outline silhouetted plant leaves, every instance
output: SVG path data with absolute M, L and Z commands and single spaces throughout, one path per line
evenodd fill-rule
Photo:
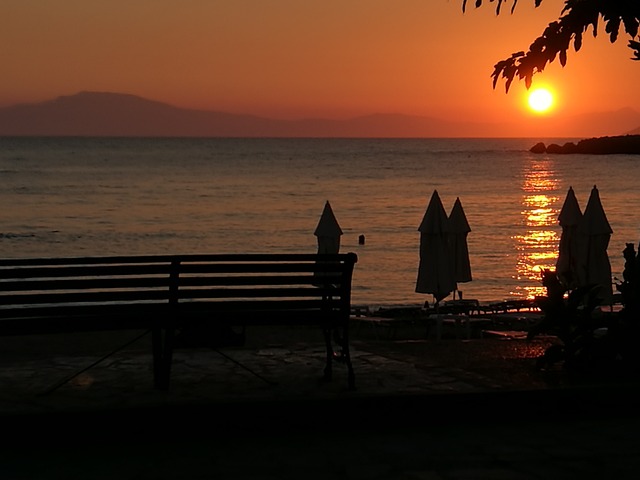
M 625 28 L 625 32 L 632 37 L 634 37 L 638 35 L 639 25 L 639 20 L 636 18 L 622 18 Z
M 620 18 L 613 18 L 608 21 L 605 26 L 605 31 L 609 34 L 610 40 L 612 43 L 616 41 L 617 40 L 620 23 Z
M 541 334 L 550 334 L 555 336 L 562 342 L 548 348 L 536 361 L 536 368 L 547 369 L 559 363 L 569 371 L 576 373 L 605 374 L 628 372 L 635 378 L 640 370 L 640 355 L 638 355 L 637 340 L 640 329 L 640 272 L 637 262 L 638 258 L 632 243 L 628 243 L 623 253 L 625 260 L 624 281 L 616 286 L 621 295 L 623 309 L 603 316 L 598 306 L 602 304 L 601 286 L 594 284 L 581 286 L 570 290 L 566 283 L 562 283 L 555 271 L 542 270 L 542 283 L 548 294 L 537 298 L 536 302 L 543 314 L 541 320 L 528 329 L 527 340 L 531 340 Z
M 633 60 L 640 60 L 640 42 L 633 41 L 631 40 L 628 45 L 632 50 L 636 50 L 635 51 L 634 55 L 636 57 L 631 59 Z M 495 89 L 495 84 L 494 87 Z
M 640 60 L 640 43 L 634 40 L 640 30 L 640 0 L 614 0 L 600 1 L 566 0 L 558 20 L 549 24 L 541 36 L 534 41 L 526 53 L 519 52 L 506 59 L 495 64 L 492 76 L 494 89 L 499 78 L 504 79 L 507 93 L 512 82 L 516 78 L 524 80 L 527 88 L 531 87 L 533 75 L 544 70 L 546 66 L 558 57 L 563 68 L 567 62 L 567 51 L 573 39 L 574 51 L 578 52 L 582 47 L 583 33 L 592 27 L 594 38 L 598 33 L 598 21 L 602 18 L 611 43 L 618 41 L 620 23 L 624 25 L 625 33 L 631 37 L 628 46 L 634 53 L 633 60 Z M 507 0 L 488 0 L 496 3 L 496 13 L 500 15 L 501 5 Z M 483 0 L 475 0 L 476 9 L 482 6 Z M 513 0 L 511 11 L 513 12 L 519 0 Z M 541 4 L 543 0 L 534 0 L 535 8 Z M 464 12 L 468 0 L 463 0 L 462 6 Z
M 567 54 L 566 50 L 562 50 L 561 52 L 560 50 L 560 57 L 559 59 L 562 66 L 563 68 L 566 64 L 567 58 Z
M 574 40 L 574 48 L 577 53 L 580 49 L 582 45 L 582 33 L 580 32 L 576 34 Z
M 488 0 L 492 3 L 495 2 L 497 3 L 496 8 L 496 13 L 499 14 L 501 9 L 502 3 L 507 0 Z M 483 4 L 483 0 L 475 0 L 475 7 L 478 8 Z M 512 5 L 511 12 L 513 13 L 517 4 L 518 0 L 514 0 Z M 467 0 L 463 0 L 462 5 L 462 9 L 464 13 L 466 9 Z M 535 0 L 536 7 L 540 4 L 542 0 Z

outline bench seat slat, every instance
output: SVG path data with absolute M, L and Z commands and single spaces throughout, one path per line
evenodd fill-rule
M 179 281 L 180 287 L 203 286 L 218 286 L 227 285 L 231 286 L 250 285 L 321 285 L 327 283 L 336 285 L 340 285 L 343 281 L 343 277 L 339 275 L 325 276 L 318 278 L 311 276 L 298 275 L 294 276 L 290 275 L 285 276 L 281 275 L 256 275 L 252 276 L 201 276 L 195 277 L 181 276 Z
M 10 318 L 31 318 L 39 316 L 53 316 L 86 317 L 106 315 L 118 316 L 123 314 L 130 315 L 139 315 L 143 314 L 148 317 L 159 314 L 175 315 L 179 317 L 183 315 L 187 316 L 193 313 L 206 313 L 212 315 L 223 312 L 230 313 L 244 311 L 252 312 L 261 311 L 317 310 L 325 313 L 341 308 L 342 304 L 341 300 L 297 299 L 284 299 L 276 300 L 247 298 L 242 300 L 230 300 L 212 302 L 198 301 L 170 304 L 165 301 L 152 301 L 133 303 L 69 304 L 55 303 L 36 305 L 0 308 L 0 329 L 4 320 Z M 277 317 L 270 320 L 277 324 Z
M 141 275 L 139 276 L 158 275 L 169 276 L 171 271 L 171 264 L 145 264 L 143 265 L 133 264 L 127 265 L 86 265 L 70 266 L 66 265 L 54 266 L 35 266 L 11 268 L 0 268 L 0 279 L 57 278 L 85 277 L 89 278 L 94 277 L 107 277 L 128 276 Z
M 315 253 L 252 253 L 250 254 L 190 254 L 168 255 L 141 255 L 111 256 L 65 257 L 23 258 L 0 258 L 0 267 L 35 266 L 47 265 L 51 266 L 58 265 L 73 265 L 86 264 L 90 265 L 111 264 L 133 264 L 170 263 L 178 261 L 183 263 L 192 262 L 243 262 L 247 263 L 266 262 L 280 262 L 284 263 L 297 262 L 344 262 L 346 256 L 351 254 L 322 254 L 321 258 Z
M 307 272 L 311 273 L 316 271 L 323 272 L 340 272 L 344 270 L 344 265 L 336 262 L 328 262 L 320 264 L 313 262 L 307 262 L 305 263 L 237 263 L 239 264 L 227 263 L 193 264 L 185 263 L 181 263 L 180 268 L 181 274 L 209 274 L 252 273 L 278 273 Z
M 0 281 L 0 291 L 76 290 L 131 288 L 162 287 L 169 288 L 171 281 L 169 276 L 159 277 L 145 277 L 136 276 L 127 278 L 99 278 L 93 277 L 70 279 L 55 279 L 51 277 L 41 280 L 14 280 Z M 245 285 L 249 286 L 272 285 L 322 285 L 328 283 L 334 285 L 340 285 L 342 277 L 338 275 L 325 276 L 318 278 L 311 276 L 287 276 L 255 275 L 253 276 L 216 276 L 194 277 L 180 277 L 179 283 L 181 287 L 198 286 L 236 286 Z
M 341 309 L 342 302 L 338 300 L 302 299 L 272 300 L 265 299 L 263 300 L 231 300 L 210 302 L 202 301 L 187 302 L 174 305 L 178 314 L 205 313 L 209 314 L 232 313 L 240 312 L 244 311 L 252 313 L 259 312 L 266 312 L 271 313 L 281 311 L 292 311 L 315 310 L 322 313 L 328 313 Z M 270 320 L 276 325 L 278 322 L 278 316 L 272 316 Z
M 121 291 L 116 290 L 112 291 L 81 292 L 35 293 L 31 293 L 7 295 L 0 295 L 0 305 L 19 305 L 42 304 L 79 304 L 83 303 L 98 304 L 109 302 L 135 302 L 147 300 L 158 300 L 168 303 L 167 296 L 167 292 L 162 290 L 141 290 Z M 2 309 L 0 309 L 0 316 L 2 316 Z
M 179 289 L 177 294 L 178 300 L 191 298 L 196 299 L 200 299 L 207 298 L 211 299 L 234 298 L 273 298 L 296 297 L 305 297 L 316 298 L 320 296 L 325 296 L 342 297 L 341 293 L 338 289 L 328 288 L 298 287 L 287 287 L 239 288 L 230 288 L 199 288 Z
M 144 288 L 155 287 L 168 289 L 170 285 L 169 276 L 165 277 L 142 277 L 120 278 L 86 278 L 69 280 L 69 279 L 24 280 L 8 281 L 0 281 L 0 291 L 43 291 L 60 290 L 58 291 L 73 290 L 109 289 Z
M 188 288 L 180 289 L 174 294 L 170 296 L 166 290 L 160 289 L 150 289 L 85 291 L 41 292 L 13 293 L 9 295 L 0 294 L 0 306 L 15 305 L 48 304 L 72 304 L 118 302 L 137 302 L 147 300 L 164 300 L 168 303 L 173 300 L 177 301 L 193 299 L 256 298 L 274 298 L 299 297 L 315 298 L 323 296 L 341 298 L 343 293 L 338 289 L 330 287 L 312 287 L 299 286 L 295 287 L 231 288 Z M 0 318 L 3 312 L 0 308 Z

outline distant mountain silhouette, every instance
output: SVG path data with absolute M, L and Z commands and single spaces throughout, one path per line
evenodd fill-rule
M 99 92 L 82 92 L 35 104 L 23 104 L 0 108 L 0 135 L 87 136 L 163 136 L 196 137 L 505 137 L 513 136 L 532 137 L 540 136 L 571 137 L 619 134 L 640 124 L 640 114 L 630 109 L 602 114 L 587 115 L 561 121 L 561 129 L 549 122 L 542 124 L 540 128 L 527 130 L 512 123 L 484 123 L 461 121 L 447 121 L 430 117 L 393 114 L 375 114 L 344 120 L 312 119 L 292 120 L 280 120 L 250 115 L 243 115 L 214 111 L 186 109 L 128 94 Z M 548 132 L 563 132 L 551 136 Z
M 54 100 L 36 104 L 25 104 L 0 109 L 0 135 L 52 135 L 103 136 L 234 136 L 238 131 L 245 130 L 250 135 L 259 135 L 263 132 L 271 132 L 276 126 L 274 121 L 246 115 L 237 115 L 215 112 L 184 109 L 132 95 L 112 93 L 83 92 L 70 96 L 62 96 Z
M 0 135 L 52 135 L 103 136 L 173 136 L 202 137 L 328 137 L 345 136 L 349 137 L 446 136 L 457 130 L 457 126 L 433 118 L 396 115 L 371 115 L 343 121 L 320 119 L 308 119 L 293 121 L 279 120 L 249 115 L 240 115 L 222 112 L 185 109 L 127 94 L 96 92 L 83 92 L 70 96 L 63 96 L 43 103 L 18 105 L 0 109 Z

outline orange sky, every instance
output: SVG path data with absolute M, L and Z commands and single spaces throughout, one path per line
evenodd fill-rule
M 130 93 L 180 106 L 286 118 L 320 117 L 341 118 L 380 112 L 436 116 L 444 119 L 482 121 L 541 121 L 526 110 L 524 83 L 514 83 L 508 95 L 502 83 L 493 91 L 490 75 L 494 64 L 517 50 L 526 49 L 549 22 L 558 18 L 563 0 L 544 0 L 541 8 L 533 9 L 533 0 L 521 0 L 513 16 L 508 7 L 497 17 L 492 3 L 462 14 L 460 0 L 271 0 L 96 0 L 25 1 L 3 0 L 0 6 L 0 61 L 2 65 L 0 105 L 40 101 L 85 90 Z M 556 63 L 534 78 L 534 84 L 548 84 L 557 92 L 557 103 L 551 117 L 628 108 L 640 109 L 640 62 L 632 62 L 625 35 L 611 46 L 601 26 L 598 38 L 587 35 L 580 53 L 570 52 L 564 70 Z

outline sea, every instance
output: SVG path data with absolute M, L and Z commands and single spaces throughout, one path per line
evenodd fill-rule
M 640 155 L 556 155 L 531 153 L 529 149 L 538 142 L 564 144 L 574 138 L 468 139 L 132 138 L 0 137 L 0 255 L 4 258 L 189 253 L 313 253 L 317 251 L 316 225 L 328 201 L 342 230 L 340 251 L 359 255 L 353 278 L 352 303 L 374 309 L 386 306 L 415 306 L 434 301 L 431 295 L 415 292 L 419 255 L 420 225 L 433 191 L 437 191 L 448 214 L 459 197 L 471 229 L 467 239 L 473 280 L 458 285 L 461 296 L 485 302 L 531 298 L 545 293 L 541 283 L 541 268 L 555 268 L 561 231 L 557 218 L 569 188 L 573 188 L 582 212 L 595 185 L 613 232 L 608 249 L 614 283 L 621 277 L 624 264 L 622 253 L 626 243 L 638 245 L 640 218 Z

